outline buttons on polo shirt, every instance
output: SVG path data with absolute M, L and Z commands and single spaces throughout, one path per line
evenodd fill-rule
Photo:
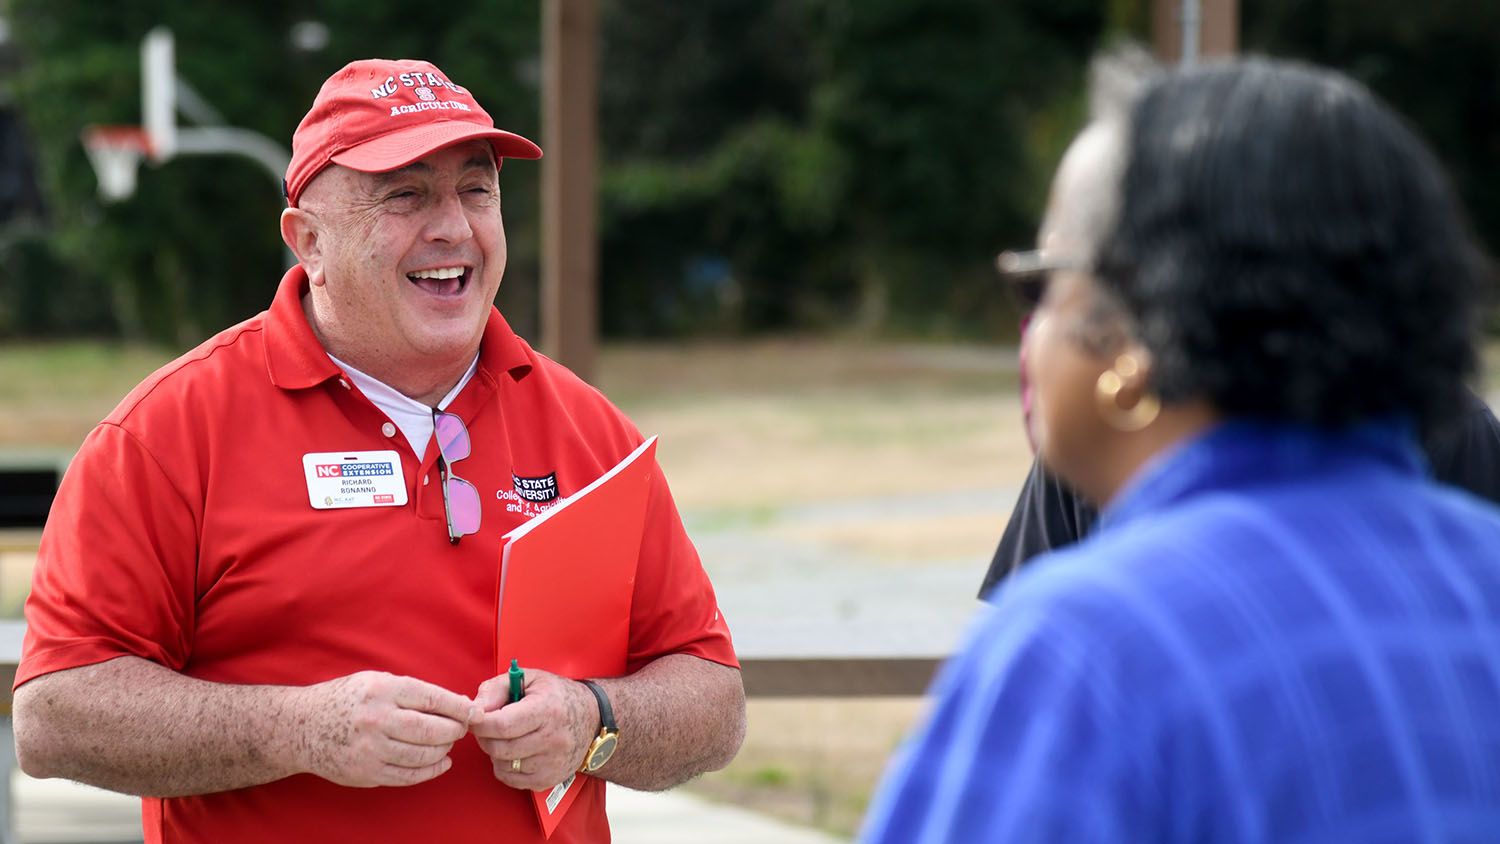
M 423 486 L 427 486 L 430 481 L 430 475 L 424 475 L 422 482 Z
M 395 425 L 388 421 L 382 425 L 382 433 L 389 438 L 394 436 L 397 430 Z
M 345 377 L 340 377 L 339 382 L 343 388 L 347 389 L 351 389 L 351 384 Z

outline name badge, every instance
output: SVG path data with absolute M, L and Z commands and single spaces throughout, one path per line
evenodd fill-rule
M 336 509 L 370 507 L 403 506 L 407 503 L 407 491 L 400 456 L 395 450 L 376 451 L 310 453 L 303 456 L 303 464 L 311 506 L 316 509 Z

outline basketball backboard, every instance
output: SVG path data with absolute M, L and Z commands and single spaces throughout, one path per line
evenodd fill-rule
M 158 26 L 148 32 L 141 45 L 142 87 L 142 108 L 143 126 L 150 141 L 150 153 L 153 161 L 160 163 L 172 158 L 177 150 L 176 136 L 177 132 L 175 51 L 173 35 L 167 28 Z

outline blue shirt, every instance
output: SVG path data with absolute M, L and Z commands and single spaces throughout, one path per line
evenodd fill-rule
M 1414 442 L 1401 426 L 1369 425 L 1345 434 L 1235 422 L 1220 427 L 1148 465 L 1116 498 L 1091 540 L 1037 562 L 1001 587 L 991 610 L 937 680 L 933 713 L 895 759 L 867 817 L 867 842 L 1500 842 L 1500 509 L 1428 480 Z

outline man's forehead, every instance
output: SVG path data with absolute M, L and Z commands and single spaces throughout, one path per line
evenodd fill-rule
M 367 173 L 332 163 L 312 178 L 304 190 L 299 205 L 306 207 L 341 198 L 367 198 L 403 178 L 427 178 L 445 167 L 456 166 L 456 172 L 461 175 L 475 170 L 497 175 L 498 167 L 491 145 L 483 141 L 473 141 L 438 150 L 418 161 L 395 170 L 378 173 Z

